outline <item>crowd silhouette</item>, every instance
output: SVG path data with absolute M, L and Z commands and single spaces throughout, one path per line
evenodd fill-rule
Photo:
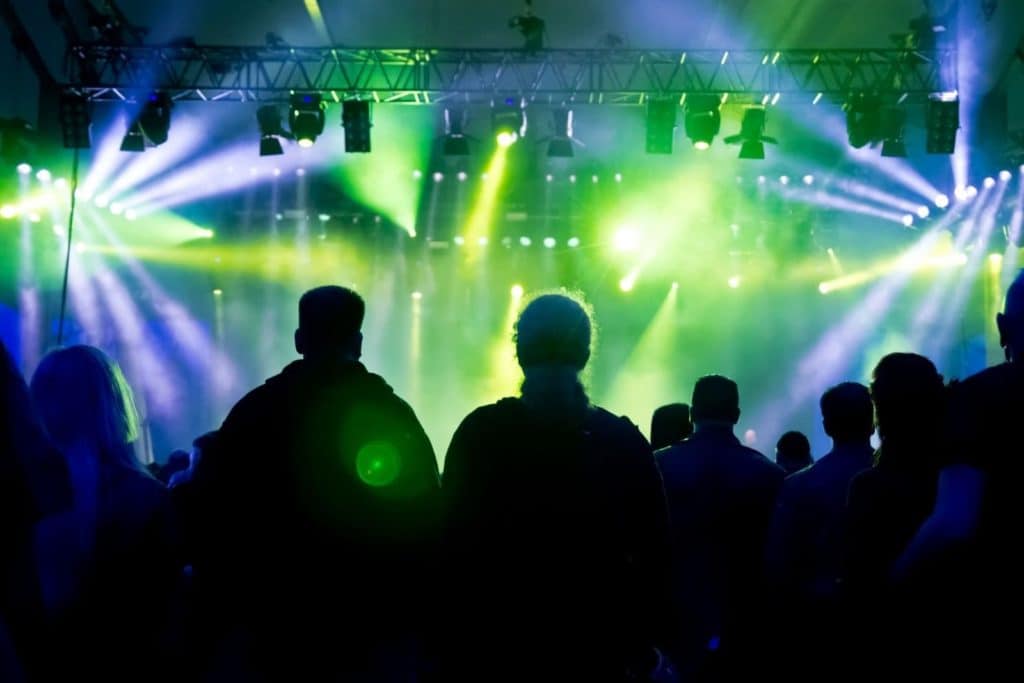
M 570 294 L 546 294 L 529 301 L 511 330 L 524 379 L 520 394 L 476 409 L 462 421 L 448 446 L 443 474 L 414 410 L 360 362 L 365 305 L 358 293 L 335 285 L 312 289 L 299 300 L 294 362 L 238 401 L 221 425 L 155 468 L 138 458 L 139 422 L 131 390 L 116 362 L 95 347 L 73 346 L 48 353 L 27 383 L 0 345 L 0 681 L 103 680 L 439 682 L 498 681 L 729 681 L 753 677 L 852 681 L 867 676 L 999 679 L 1012 669 L 1021 557 L 1015 545 L 1020 461 L 1017 428 L 1024 395 L 1024 274 L 1010 286 L 997 325 L 1007 362 L 948 385 L 929 359 L 910 353 L 887 354 L 874 369 L 870 386 L 841 382 L 820 397 L 821 420 L 833 448 L 815 460 L 806 436 L 792 431 L 779 438 L 774 461 L 741 443 L 733 431 L 741 415 L 740 387 L 727 377 L 710 373 L 696 381 L 689 404 L 664 405 L 652 417 L 650 442 L 630 420 L 595 406 L 579 376 L 591 358 L 593 315 L 585 303 Z

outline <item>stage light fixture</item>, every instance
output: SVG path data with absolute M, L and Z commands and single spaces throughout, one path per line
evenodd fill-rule
M 44 183 L 49 183 L 52 179 L 52 175 L 49 170 L 45 169 L 40 169 L 36 174 L 36 178 L 39 182 Z
M 766 111 L 764 107 L 752 107 L 745 110 L 741 125 L 740 133 L 725 138 L 724 143 L 732 145 L 741 144 L 739 159 L 765 159 L 764 143 L 778 144 L 777 139 L 764 135 L 766 118 Z
M 465 135 L 464 131 L 468 116 L 467 109 L 454 107 L 444 109 L 444 126 L 443 155 L 448 156 L 470 156 L 469 138 Z
M 927 140 L 926 149 L 929 154 L 941 154 L 950 155 L 955 152 L 957 132 L 959 128 L 959 103 L 958 98 L 944 98 L 940 97 L 930 99 L 927 106 L 926 119 Z
M 846 103 L 846 124 L 849 144 L 854 148 L 859 149 L 881 140 L 881 127 L 882 123 L 881 104 L 878 97 L 861 95 Z
M 727 281 L 728 286 L 732 289 L 737 289 L 741 286 L 742 282 L 741 276 L 735 275 L 729 277 Z
M 510 293 L 512 298 L 518 300 L 522 298 L 525 292 L 523 286 L 519 284 L 515 284 L 510 288 Z
M 543 241 L 544 246 L 549 249 L 553 249 L 557 244 L 557 240 L 553 237 L 545 237 Z
M 919 218 L 923 219 L 927 219 L 930 215 L 930 211 L 929 207 L 922 205 L 917 210 L 917 214 Z
M 83 96 L 72 93 L 62 93 L 59 103 L 59 116 L 62 132 L 63 145 L 65 149 L 88 149 L 91 145 L 90 136 L 91 118 L 88 100 Z
M 131 124 L 122 140 L 120 151 L 125 152 L 140 153 L 145 151 L 145 138 L 141 126 L 137 120 Z
M 20 175 L 26 175 L 30 174 L 32 170 L 32 166 L 30 164 L 22 162 L 16 166 L 17 173 Z
M 880 127 L 882 142 L 881 157 L 907 157 L 907 152 L 904 137 L 904 132 L 906 121 L 906 110 L 899 107 L 889 107 L 881 110 Z
M 986 189 L 990 189 L 994 187 L 996 183 L 995 179 L 991 177 L 986 177 L 983 181 L 983 185 Z
M 646 118 L 646 153 L 651 154 L 671 154 L 673 150 L 674 138 L 678 105 L 675 99 L 651 99 L 647 105 Z
M 264 105 L 257 110 L 257 120 L 260 132 L 260 156 L 268 156 L 283 155 L 283 150 L 280 139 L 290 137 L 283 129 L 280 111 L 276 105 Z
M 914 223 L 914 216 L 911 214 L 905 214 L 902 218 L 902 222 L 905 227 L 912 227 Z
M 345 149 L 346 153 L 371 153 L 371 131 L 372 125 L 370 102 L 363 100 L 347 100 L 342 103 L 342 124 L 344 128 Z
M 492 106 L 492 125 L 497 143 L 500 147 L 509 147 L 526 134 L 527 126 L 527 118 L 521 102 L 517 102 L 514 98 L 506 98 L 503 103 Z
M 687 100 L 684 121 L 686 134 L 691 140 L 695 149 L 700 150 L 707 150 L 720 130 L 721 124 L 720 101 L 718 97 L 713 95 L 694 95 Z
M 944 194 L 938 194 L 934 199 L 935 206 L 941 209 L 947 208 L 949 205 L 949 197 Z
M 167 93 L 157 91 L 149 94 L 136 121 L 145 137 L 153 146 L 159 146 L 167 141 L 171 122 L 171 110 L 173 105 L 170 97 Z
M 519 240 L 521 246 L 526 247 L 531 246 L 532 242 L 531 238 L 527 236 L 521 236 Z
M 580 243 L 580 239 L 577 237 L 570 237 L 567 241 L 567 246 L 571 248 L 575 248 L 579 247 Z
M 289 126 L 291 134 L 301 147 L 308 148 L 312 146 L 325 127 L 325 106 L 320 95 L 316 93 L 295 93 L 290 97 Z
M 1008 182 L 1012 179 L 1012 175 L 1010 171 L 1004 169 L 1000 171 L 999 175 L 999 179 L 1004 182 Z
M 548 144 L 547 157 L 552 158 L 570 158 L 574 156 L 574 150 L 573 127 L 574 115 L 572 110 L 567 108 L 553 110 L 554 126 L 554 134 Z

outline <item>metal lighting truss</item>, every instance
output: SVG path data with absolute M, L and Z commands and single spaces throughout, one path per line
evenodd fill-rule
M 490 102 L 497 98 L 517 97 L 531 103 L 640 105 L 650 98 L 677 98 L 704 93 L 741 103 L 845 101 L 854 94 L 872 94 L 902 102 L 920 102 L 935 94 L 957 90 L 956 53 L 952 48 L 923 52 L 903 49 L 697 50 L 544 50 L 533 52 L 510 49 L 413 49 L 174 46 L 115 46 L 92 44 L 74 46 L 69 50 L 65 88 L 98 102 L 135 99 L 148 90 L 162 90 L 176 100 L 286 102 L 290 92 L 318 92 L 337 101 L 349 98 L 417 105 L 447 102 Z

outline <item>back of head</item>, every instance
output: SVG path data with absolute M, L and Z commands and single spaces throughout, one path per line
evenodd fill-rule
M 295 349 L 302 355 L 308 357 L 330 357 L 359 356 L 361 339 L 360 332 L 365 314 L 365 302 L 355 291 L 339 286 L 323 286 L 307 291 L 301 298 L 299 304 L 299 326 L 295 334 Z
M 694 387 L 691 405 L 691 411 L 693 422 L 698 425 L 703 423 L 708 424 L 734 425 L 738 422 L 740 413 L 738 387 L 736 383 L 732 380 L 720 375 L 709 375 L 699 379 Z
M 142 469 L 130 446 L 139 436 L 138 418 L 132 393 L 118 365 L 100 350 L 89 346 L 74 346 L 52 352 L 43 359 L 32 378 L 30 389 L 32 399 L 45 430 L 55 445 L 64 452 L 75 447 L 91 449 L 103 462 Z
M 897 440 L 902 442 L 915 441 L 934 442 L 941 439 L 941 428 L 945 413 L 945 397 L 943 380 L 932 362 L 923 356 L 911 353 L 894 353 L 884 357 L 874 369 L 871 390 L 879 433 L 883 442 Z
M 846 382 L 830 388 L 823 394 L 820 403 L 825 432 L 838 444 L 851 443 L 865 443 L 869 441 L 874 429 L 874 408 L 869 389 L 863 385 L 853 382 Z
M 776 450 L 776 461 L 788 474 L 813 464 L 810 442 L 802 432 L 790 431 L 782 435 L 777 443 Z
M 1007 290 L 1003 312 L 997 316 L 997 321 L 1002 345 L 1005 349 L 1008 360 L 1015 363 L 1024 362 L 1024 270 L 1022 270 Z
M 581 302 L 565 294 L 546 294 L 533 299 L 520 314 L 515 326 L 515 341 L 517 357 L 525 377 L 522 387 L 523 401 L 539 414 L 553 418 L 567 418 L 582 421 L 589 403 L 578 376 L 590 358 L 593 326 L 589 312 Z
M 657 408 L 653 414 L 651 425 L 651 444 L 654 449 L 663 448 L 683 440 L 692 434 L 693 428 L 690 416 L 690 407 L 683 403 L 672 403 Z

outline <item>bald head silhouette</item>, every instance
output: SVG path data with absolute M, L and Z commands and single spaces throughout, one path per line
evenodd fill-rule
M 1024 271 L 1021 271 L 1007 290 L 1003 312 L 997 315 L 997 324 L 1000 335 L 1000 342 L 1005 351 L 1007 360 L 1014 363 L 1024 362 Z

